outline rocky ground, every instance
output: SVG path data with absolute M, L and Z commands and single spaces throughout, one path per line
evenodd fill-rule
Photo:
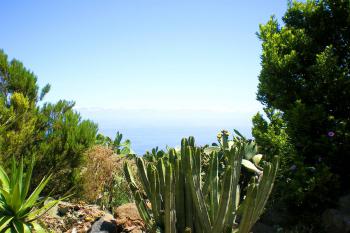
M 140 233 L 144 232 L 144 225 L 139 215 L 135 204 L 130 203 L 120 206 L 113 211 L 115 213 L 108 213 L 102 210 L 97 206 L 80 203 L 74 204 L 66 202 L 60 202 L 57 206 L 44 215 L 41 222 L 47 227 L 50 232 L 79 233 L 88 232 L 95 233 L 99 232 L 104 233 Z
M 145 232 L 144 224 L 134 203 L 129 203 L 118 207 L 114 209 L 113 213 L 108 213 L 102 210 L 97 206 L 80 203 L 74 204 L 66 202 L 60 202 L 57 206 L 44 215 L 42 219 L 43 224 L 52 232 L 77 233 L 89 232 L 92 233 L 141 233 Z M 339 202 L 337 208 L 326 210 L 322 217 L 323 226 L 325 230 L 330 233 L 350 233 L 350 195 L 346 195 L 339 199 Z M 277 232 L 272 226 L 276 223 L 270 223 L 262 221 L 264 222 L 257 223 L 253 230 L 254 233 L 262 233 Z M 273 217 L 275 221 L 280 218 Z

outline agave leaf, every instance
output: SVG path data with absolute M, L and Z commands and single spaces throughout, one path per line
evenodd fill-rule
M 31 179 L 32 173 L 34 166 L 35 160 L 34 155 L 31 160 L 31 163 L 27 172 L 26 172 L 24 184 L 22 192 L 22 202 L 24 201 L 28 194 L 28 193 L 30 186 Z
M 248 169 L 249 170 L 253 172 L 255 172 L 259 174 L 260 174 L 263 172 L 257 168 L 253 163 L 248 160 L 244 159 L 242 159 L 242 165 Z
M 7 228 L 7 229 L 4 233 L 18 233 L 12 228 L 11 227 Z M 4 232 L 0 232 L 2 233 Z
M 33 229 L 34 229 L 36 233 L 46 233 L 47 232 L 39 223 L 35 222 L 32 223 Z
M 35 221 L 37 219 L 48 211 L 60 202 L 63 199 L 58 199 L 60 200 L 53 200 L 49 202 L 42 207 L 34 211 L 28 213 L 24 215 L 23 216 L 23 217 L 27 217 L 29 223 L 30 222 Z
M 14 189 L 11 196 L 11 202 L 9 202 L 9 204 L 11 208 L 15 212 L 17 212 L 19 208 L 21 205 L 21 200 L 20 185 L 19 181 L 17 181 L 14 186 Z
M 10 180 L 2 166 L 0 166 L 0 183 L 3 189 L 7 191 L 8 192 L 9 192 L 10 186 Z
M 31 230 L 28 224 L 15 220 L 13 221 L 12 222 L 13 227 L 17 233 L 30 233 L 31 231 Z
M 0 232 L 6 228 L 13 218 L 13 216 L 4 216 L 0 217 Z
M 17 173 L 16 164 L 14 156 L 12 157 L 11 172 L 10 174 L 12 174 L 10 178 L 10 190 L 13 189 L 13 186 L 15 182 L 17 177 Z
M 0 188 L 0 193 L 3 197 L 6 202 L 7 203 L 11 203 L 12 195 L 11 196 L 10 191 L 8 191 L 4 190 L 1 186 Z
M 258 154 L 254 156 L 253 155 L 252 161 L 253 159 L 254 164 L 257 165 L 259 164 L 263 156 L 262 154 Z
M 18 215 L 22 215 L 24 211 L 28 208 L 34 206 L 41 192 L 47 184 L 51 177 L 51 175 L 46 178 L 44 177 L 42 180 L 33 192 L 21 207 L 19 210 L 19 211 Z

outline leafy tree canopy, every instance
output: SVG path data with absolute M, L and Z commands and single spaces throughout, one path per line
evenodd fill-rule
M 305 162 L 312 164 L 319 160 L 323 160 L 327 162 L 334 172 L 345 175 L 345 160 L 349 162 L 350 132 L 350 46 L 349 42 L 350 36 L 350 5 L 348 0 L 325 0 L 321 1 L 291 2 L 287 11 L 283 18 L 285 24 L 281 27 L 273 16 L 268 23 L 260 26 L 259 37 L 262 41 L 263 52 L 261 58 L 262 69 L 259 78 L 258 93 L 257 97 L 265 106 L 274 108 L 282 111 L 288 127 L 287 131 L 299 154 L 306 158 Z

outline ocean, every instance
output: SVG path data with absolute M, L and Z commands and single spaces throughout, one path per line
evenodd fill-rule
M 110 137 L 113 139 L 117 131 L 123 134 L 123 140 L 130 139 L 132 149 L 139 155 L 143 155 L 146 151 L 150 151 L 154 148 L 158 146 L 159 149 L 165 149 L 166 146 L 173 147 L 178 147 L 181 143 L 181 139 L 185 137 L 194 136 L 197 145 L 213 144 L 213 142 L 217 142 L 216 135 L 222 128 L 210 127 L 186 127 L 182 128 L 178 127 L 174 128 L 174 127 L 169 126 L 167 127 L 140 127 L 136 128 L 130 127 L 125 128 L 121 127 L 117 129 L 105 128 L 101 128 L 100 131 L 101 133 Z M 244 136 L 251 137 L 250 128 L 249 128 L 239 130 Z M 224 128 L 233 133 L 233 127 L 228 127 Z
M 97 108 L 90 109 L 80 108 L 79 111 L 84 119 L 90 119 L 99 125 L 99 132 L 114 139 L 117 131 L 123 134 L 123 140 L 130 139 L 132 149 L 139 155 L 143 155 L 147 150 L 149 151 L 158 146 L 161 149 L 165 149 L 166 146 L 173 147 L 179 146 L 183 137 L 194 136 L 197 144 L 198 145 L 212 144 L 213 142 L 217 142 L 216 136 L 219 131 L 225 129 L 232 133 L 233 129 L 237 129 L 242 134 L 250 139 L 251 135 L 251 118 L 255 112 L 225 112 L 202 110 L 171 110 L 164 111 L 144 109 L 95 109 Z

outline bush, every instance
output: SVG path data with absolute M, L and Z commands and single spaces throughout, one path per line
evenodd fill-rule
M 265 25 L 261 25 L 258 35 L 262 42 L 261 71 L 259 77 L 259 82 L 257 98 L 267 108 L 279 111 L 278 118 L 274 115 L 267 112 L 270 123 L 264 122 L 260 116 L 254 117 L 254 125 L 253 134 L 262 147 L 281 151 L 283 156 L 282 161 L 281 181 L 285 180 L 284 190 L 290 193 L 280 198 L 290 197 L 289 203 L 293 206 L 297 216 L 309 213 L 313 213 L 317 219 L 321 211 L 333 204 L 341 193 L 349 191 L 350 187 L 348 165 L 350 161 L 350 121 L 349 117 L 350 107 L 350 52 L 349 48 L 350 32 L 349 21 L 350 9 L 349 0 L 327 0 L 317 1 L 312 0 L 303 2 L 291 1 L 283 18 L 284 23 L 281 27 L 273 16 Z
M 334 181 L 339 179 L 320 161 L 312 166 L 308 165 L 304 162 L 303 158 L 298 155 L 286 131 L 287 125 L 282 117 L 284 115 L 279 111 L 268 109 L 264 110 L 267 120 L 260 112 L 253 117 L 253 129 L 252 133 L 258 145 L 258 152 L 269 155 L 279 154 L 281 162 L 279 173 L 276 178 L 275 187 L 270 199 L 268 207 L 271 212 L 277 209 L 287 209 L 290 216 L 285 220 L 291 224 L 301 222 L 301 227 L 305 224 L 312 226 L 316 229 L 319 229 L 318 216 L 314 216 L 314 211 L 321 211 L 324 206 L 319 204 L 329 205 L 334 202 L 335 197 L 332 191 L 339 189 L 339 184 Z M 322 195 L 325 193 L 330 193 L 329 195 Z
M 87 162 L 82 175 L 81 186 L 81 197 L 87 202 L 100 205 L 103 209 L 107 209 L 111 210 L 113 207 L 130 202 L 132 200 L 130 192 L 129 192 L 127 183 L 124 178 L 121 165 L 124 160 L 116 155 L 113 150 L 104 146 L 96 145 L 87 151 Z

